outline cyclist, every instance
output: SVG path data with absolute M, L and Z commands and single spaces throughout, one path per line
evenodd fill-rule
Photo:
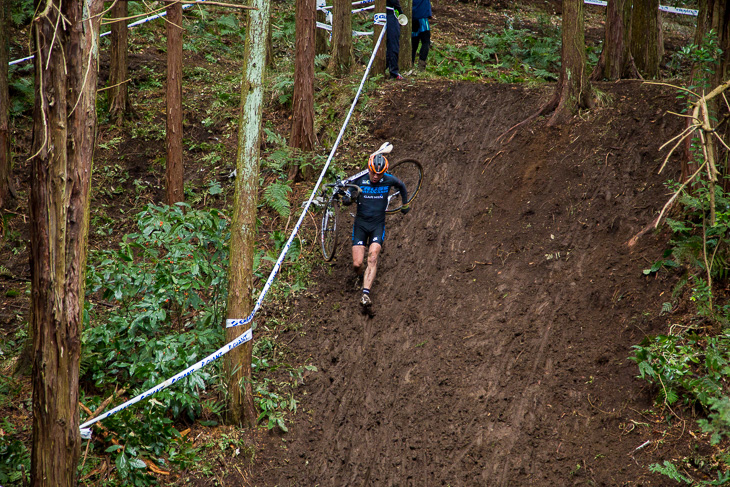
M 375 154 L 370 156 L 368 163 L 368 172 L 350 182 L 360 187 L 361 191 L 358 195 L 345 194 L 342 202 L 346 205 L 352 204 L 353 198 L 357 198 L 357 211 L 353 227 L 352 240 L 353 269 L 358 283 L 362 280 L 362 292 L 360 303 L 367 312 L 372 304 L 370 293 L 376 274 L 378 257 L 381 251 L 385 235 L 385 219 L 388 202 L 388 194 L 391 187 L 395 187 L 400 193 L 402 204 L 401 212 L 406 215 L 409 211 L 406 187 L 400 179 L 386 172 L 388 168 L 388 160 L 381 154 Z M 367 246 L 367 266 L 363 265 Z

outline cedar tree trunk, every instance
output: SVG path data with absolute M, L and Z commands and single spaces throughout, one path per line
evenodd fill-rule
M 315 143 L 314 126 L 314 95 L 313 91 L 314 83 L 315 33 L 316 0 L 296 0 L 296 41 L 295 50 L 296 54 L 295 63 L 292 123 L 289 145 L 307 152 L 312 151 Z M 300 168 L 293 163 L 289 169 L 289 179 L 294 180 L 307 176 L 300 173 Z
M 329 69 L 333 76 L 340 77 L 349 73 L 352 65 L 352 25 L 351 0 L 334 0 L 333 11 L 332 40 L 332 51 Z
M 399 53 L 399 67 L 402 72 L 404 72 L 412 68 L 413 64 L 411 56 L 412 46 L 411 36 L 412 32 L 411 24 L 412 20 L 412 0 L 400 0 L 401 6 L 404 10 L 404 12 L 400 12 L 406 15 L 409 23 L 405 26 L 401 26 L 401 31 Z
M 369 76 L 373 77 L 377 75 L 384 75 L 386 68 L 386 43 L 384 37 L 374 59 L 371 71 Z M 374 12 L 385 13 L 386 11 L 386 0 L 374 0 Z M 380 36 L 382 31 L 386 27 L 383 25 L 374 25 L 373 48 L 374 48 Z M 406 30 L 410 33 L 410 29 L 401 29 Z
M 167 64 L 166 115 L 166 144 L 167 152 L 166 175 L 166 204 L 171 205 L 184 200 L 184 171 L 182 157 L 182 131 L 183 125 L 182 102 L 182 53 L 183 49 L 182 4 L 174 3 L 167 7 Z
M 112 24 L 111 29 L 110 72 L 109 80 L 110 114 L 119 126 L 130 109 L 127 80 L 128 70 L 128 29 L 126 20 L 118 20 Z M 128 15 L 128 5 L 127 0 L 117 0 L 112 9 L 112 19 L 125 19 Z
M 632 0 L 608 0 L 603 49 L 591 76 L 591 80 L 616 80 L 628 77 L 639 77 L 634 64 L 630 49 L 631 31 L 631 22 Z
M 99 20 L 103 2 L 99 0 L 54 0 L 47 3 L 38 1 L 31 31 L 33 41 L 36 90 L 31 164 L 31 183 L 29 203 L 31 254 L 31 322 L 33 333 L 33 435 L 31 461 L 31 482 L 33 486 L 75 486 L 81 441 L 79 427 L 79 371 L 89 210 L 89 195 L 96 127 L 96 93 L 98 74 Z
M 6 0 L 0 0 L 0 209 L 9 208 L 9 200 L 13 196 L 12 179 L 12 164 L 10 148 L 9 105 L 9 86 L 8 81 L 9 46 L 8 31 L 10 2 Z
M 580 108 L 586 108 L 592 106 L 592 91 L 586 70 L 586 59 L 584 29 L 584 9 L 583 0 L 562 0 L 562 65 L 553 103 L 557 105 L 547 126 L 555 126 L 566 121 Z
M 260 139 L 263 99 L 263 84 L 265 60 L 265 42 L 269 28 L 270 0 L 252 0 L 251 5 L 258 9 L 250 11 L 245 43 L 243 77 L 241 89 L 241 106 L 236 167 L 237 171 L 231 228 L 229 280 L 227 315 L 230 319 L 246 318 L 252 310 L 254 244 L 256 229 L 256 215 L 259 172 Z M 226 354 L 224 368 L 228 383 L 228 422 L 235 425 L 254 426 L 257 419 L 252 390 L 252 341 L 248 341 Z M 246 332 L 245 326 L 226 328 L 226 338 L 229 342 Z
M 631 38 L 630 49 L 639 73 L 646 78 L 654 78 L 658 76 L 661 57 L 660 39 L 659 0 L 633 0 L 633 13 L 631 19 Z

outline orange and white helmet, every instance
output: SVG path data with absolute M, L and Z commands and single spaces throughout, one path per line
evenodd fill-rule
M 388 160 L 381 154 L 374 154 L 370 156 L 368 163 L 368 169 L 372 171 L 376 174 L 383 174 L 387 171 L 388 167 Z

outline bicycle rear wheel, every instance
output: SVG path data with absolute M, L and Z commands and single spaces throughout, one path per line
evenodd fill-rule
M 421 163 L 414 159 L 404 159 L 392 165 L 388 172 L 398 178 L 405 184 L 408 194 L 408 205 L 416 197 L 420 190 L 422 182 L 423 172 Z M 403 205 L 400 193 L 396 188 L 393 188 L 393 192 L 388 195 L 388 205 L 385 213 L 394 213 L 400 210 Z
M 337 223 L 339 208 L 339 201 L 336 200 L 335 197 L 331 197 L 325 207 L 322 219 L 321 234 L 321 243 L 323 256 L 326 261 L 331 261 L 334 255 L 337 244 Z

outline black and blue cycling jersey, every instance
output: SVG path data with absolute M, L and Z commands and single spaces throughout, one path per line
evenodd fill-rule
M 384 174 L 381 180 L 377 184 L 370 181 L 369 174 L 365 173 L 364 175 L 350 182 L 360 187 L 361 191 L 357 200 L 357 210 L 356 219 L 369 223 L 379 223 L 385 221 L 385 214 L 388 204 L 388 196 L 391 186 L 400 192 L 400 196 L 404 206 L 407 202 L 407 191 L 403 182 L 396 177 L 388 173 Z

